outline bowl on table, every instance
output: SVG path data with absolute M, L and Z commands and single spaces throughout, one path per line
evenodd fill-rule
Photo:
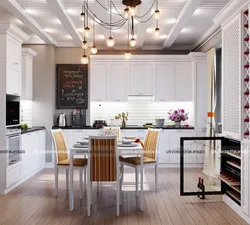
M 135 140 L 123 139 L 122 142 L 122 144 L 132 144 L 134 141 Z
M 76 142 L 79 144 L 84 145 L 88 145 L 89 143 L 89 141 L 87 140 L 77 140 Z

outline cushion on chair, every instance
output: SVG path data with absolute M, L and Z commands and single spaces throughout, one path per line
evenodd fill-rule
M 140 162 L 141 158 L 139 157 L 129 157 L 123 158 L 125 157 L 119 157 L 120 161 L 123 162 L 134 165 L 140 165 Z M 150 158 L 144 157 L 143 160 L 143 164 L 147 164 L 154 163 L 157 161 L 155 160 Z
M 77 159 L 73 159 L 73 166 L 79 167 L 83 167 L 87 165 L 87 159 L 85 159 L 75 158 Z M 64 159 L 66 160 L 63 160 L 57 163 L 57 165 L 62 166 L 69 166 L 70 164 L 70 163 L 69 159 Z

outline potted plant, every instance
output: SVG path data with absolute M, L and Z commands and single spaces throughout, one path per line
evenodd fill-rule
M 123 112 L 122 113 L 115 116 L 115 119 L 118 120 L 122 119 L 122 124 L 121 125 L 123 128 L 126 127 L 126 122 L 128 119 L 128 111 L 127 113 Z
M 184 112 L 186 111 L 184 109 L 180 109 L 174 110 L 171 109 L 168 113 L 169 117 L 168 117 L 170 120 L 175 122 L 175 126 L 176 126 L 180 127 L 181 125 L 181 121 L 184 121 L 188 120 L 188 112 Z

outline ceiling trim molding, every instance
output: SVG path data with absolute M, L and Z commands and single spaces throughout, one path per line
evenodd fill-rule
M 18 27 L 12 23 L 3 23 L 1 24 L 0 22 L 0 34 L 6 34 L 10 35 L 17 40 L 22 43 L 25 41 L 29 40 L 30 37 Z
M 32 58 L 37 56 L 36 50 L 35 52 L 33 49 L 29 48 L 22 48 L 22 54 L 23 56 L 32 57 Z
M 171 29 L 168 37 L 164 42 L 162 46 L 162 49 L 171 47 L 179 35 L 182 30 L 185 26 L 189 19 L 193 14 L 198 7 L 202 1 L 203 0 L 189 0 L 191 1 L 187 1 L 179 15 L 177 19 L 177 21 Z
M 214 23 L 218 26 L 223 26 L 231 20 L 236 14 L 240 13 L 243 9 L 247 7 L 248 4 L 250 4 L 250 0 L 231 0 L 217 15 L 213 20 Z
M 55 39 L 54 39 L 46 32 L 44 30 L 37 22 L 36 20 L 31 17 L 19 3 L 15 0 L 1 0 L 0 6 L 1 5 L 2 5 L 7 9 L 15 16 L 21 21 L 32 31 L 44 41 L 45 43 L 50 44 L 57 45 L 57 43 Z
M 46 0 L 48 5 L 51 9 L 52 11 L 58 18 L 61 22 L 65 28 L 69 33 L 73 40 L 76 46 L 80 46 L 83 40 L 82 36 L 79 33 L 76 29 L 76 27 L 74 23 L 70 17 L 67 13 L 65 8 L 61 0 L 56 0 L 50 1 L 52 0 Z

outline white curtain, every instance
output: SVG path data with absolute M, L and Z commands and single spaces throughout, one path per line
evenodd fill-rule
M 214 114 L 216 106 L 217 99 L 216 86 L 216 49 L 214 48 L 207 52 L 207 125 L 206 136 L 209 137 L 214 137 L 215 135 L 215 123 Z M 205 153 L 204 166 L 203 173 L 211 177 L 215 177 L 216 172 L 215 151 L 214 149 L 216 149 L 214 141 L 206 141 L 205 146 Z

